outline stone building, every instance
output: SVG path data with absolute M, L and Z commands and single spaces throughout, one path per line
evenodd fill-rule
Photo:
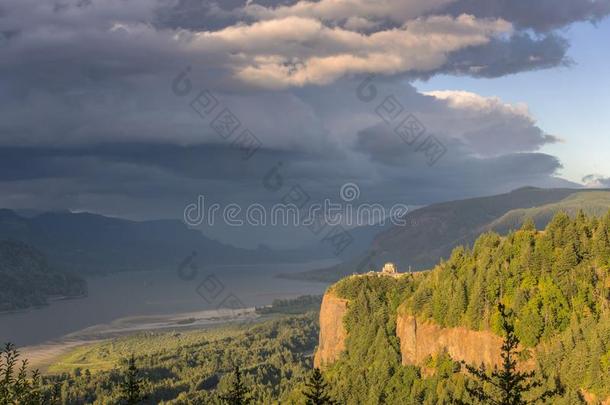
M 393 263 L 389 262 L 383 266 L 381 273 L 389 275 L 394 275 L 398 274 L 398 272 L 395 265 Z

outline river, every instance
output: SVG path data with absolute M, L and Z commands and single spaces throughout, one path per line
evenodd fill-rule
M 60 339 L 68 334 L 97 325 L 109 323 L 120 318 L 136 316 L 165 315 L 215 309 L 224 307 L 235 308 L 267 305 L 277 298 L 289 298 L 309 294 L 322 294 L 328 284 L 277 278 L 275 274 L 296 272 L 329 266 L 336 262 L 328 260 L 306 263 L 300 263 L 239 266 L 211 266 L 198 270 L 196 274 L 184 274 L 181 278 L 176 271 L 134 272 L 119 273 L 88 279 L 88 296 L 84 298 L 56 301 L 47 306 L 26 311 L 0 314 L 0 343 L 10 341 L 20 346 L 35 345 Z

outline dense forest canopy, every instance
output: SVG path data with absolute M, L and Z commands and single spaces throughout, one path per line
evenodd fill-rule
M 521 341 L 528 346 L 534 346 L 541 341 L 567 329 L 571 322 L 578 322 L 589 318 L 598 319 L 607 313 L 610 288 L 610 244 L 609 240 L 610 224 L 610 213 L 601 218 L 587 217 L 581 212 L 572 219 L 565 213 L 558 213 L 544 231 L 537 231 L 531 221 L 527 221 L 520 230 L 503 237 L 493 233 L 487 233 L 478 238 L 472 249 L 456 248 L 449 259 L 438 266 L 423 281 L 407 303 L 406 308 L 414 313 L 431 319 L 443 326 L 465 325 L 473 329 L 490 329 L 498 331 L 496 304 L 500 300 L 515 312 L 517 320 L 517 333 Z

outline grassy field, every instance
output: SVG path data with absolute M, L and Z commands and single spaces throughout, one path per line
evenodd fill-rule
M 117 368 L 121 360 L 127 358 L 134 353 L 140 356 L 152 356 L 161 350 L 174 352 L 186 347 L 193 347 L 237 336 L 244 331 L 245 326 L 235 325 L 223 325 L 200 331 L 187 331 L 144 332 L 77 347 L 62 356 L 47 368 L 46 373 L 51 374 L 71 373 L 78 369 L 84 370 L 88 368 L 91 373 L 111 370 Z
M 260 316 L 256 322 L 251 321 L 219 324 L 206 326 L 205 329 L 188 330 L 184 329 L 180 330 L 149 331 L 141 332 L 87 344 L 82 342 L 71 347 L 64 348 L 52 361 L 48 361 L 42 370 L 47 374 L 53 374 L 72 373 L 76 370 L 88 370 L 92 373 L 116 369 L 122 360 L 134 354 L 140 357 L 154 356 L 161 351 L 171 353 L 191 348 L 230 339 L 236 339 L 246 331 L 253 326 L 288 314 L 294 315 L 319 310 L 321 296 L 304 296 L 289 300 L 275 300 L 272 305 L 262 308 L 258 308 L 257 312 Z

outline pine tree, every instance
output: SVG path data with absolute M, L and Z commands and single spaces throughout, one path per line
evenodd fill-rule
M 235 366 L 233 373 L 233 378 L 231 387 L 227 393 L 219 396 L 222 402 L 228 405 L 242 405 L 250 403 L 249 394 L 248 390 L 242 380 L 242 374 L 239 366 Z
M 573 273 L 578 263 L 578 257 L 575 249 L 572 245 L 568 245 L 557 252 L 554 267 L 554 278 L 557 284 L 565 295 L 570 295 L 573 288 Z
M 560 384 L 556 384 L 557 388 L 545 391 L 532 400 L 523 399 L 523 395 L 543 386 L 542 382 L 535 378 L 535 371 L 523 372 L 517 370 L 517 359 L 519 355 L 518 347 L 520 343 L 514 331 L 514 325 L 503 304 L 499 304 L 498 308 L 501 318 L 501 325 L 505 335 L 501 350 L 502 364 L 500 369 L 495 368 L 490 374 L 483 365 L 476 367 L 462 362 L 470 375 L 477 380 L 475 387 L 467 386 L 466 390 L 470 398 L 481 403 L 499 405 L 524 405 L 542 402 L 551 397 L 561 393 Z M 465 404 L 460 400 L 455 400 L 456 403 Z
M 331 399 L 331 398 L 327 392 L 328 386 L 323 377 L 321 372 L 320 372 L 319 368 L 314 368 L 314 369 L 307 383 L 305 384 L 307 389 L 303 391 L 303 394 L 306 398 L 306 405 L 332 405 L 337 403 Z
M 120 387 L 121 396 L 125 404 L 129 405 L 133 405 L 137 404 L 145 399 L 145 396 L 141 393 L 143 380 L 138 377 L 139 371 L 135 364 L 135 358 L 133 354 L 128 361 L 128 366 L 124 376 L 124 379 Z

